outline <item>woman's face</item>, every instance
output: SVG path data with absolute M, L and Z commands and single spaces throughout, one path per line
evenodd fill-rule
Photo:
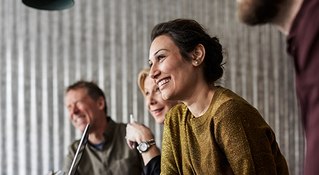
M 187 61 L 183 59 L 179 51 L 178 47 L 172 40 L 169 36 L 165 35 L 161 35 L 154 39 L 151 45 L 150 50 L 149 62 L 151 67 L 150 76 L 158 86 L 162 94 L 163 100 L 182 101 L 192 95 L 193 91 L 193 85 L 196 84 L 197 76 L 195 72 L 195 68 L 192 63 L 192 61 Z
M 144 84 L 144 91 L 145 95 L 146 105 L 149 111 L 154 118 L 157 123 L 160 124 L 164 124 L 165 115 L 171 108 L 172 107 L 178 103 L 174 101 L 165 101 L 162 97 L 161 93 L 158 87 L 150 77 L 146 77 Z

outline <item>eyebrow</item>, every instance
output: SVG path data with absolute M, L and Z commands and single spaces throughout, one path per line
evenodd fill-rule
M 154 57 L 157 53 L 158 55 L 158 52 L 163 51 L 161 50 L 169 51 L 166 49 L 160 49 L 153 54 Z
M 166 49 L 160 49 L 154 53 L 153 56 L 155 56 L 159 53 L 157 52 L 164 51 L 169 51 Z M 149 58 L 149 63 L 151 61 Z

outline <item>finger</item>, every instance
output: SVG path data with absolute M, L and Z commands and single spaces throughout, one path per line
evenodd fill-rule
M 127 143 L 130 149 L 133 150 L 134 149 L 133 144 L 133 142 L 128 140 L 127 139 Z

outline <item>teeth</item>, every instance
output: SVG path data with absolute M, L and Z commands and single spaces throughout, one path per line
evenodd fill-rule
M 160 81 L 158 84 L 158 86 L 160 86 L 164 84 L 165 83 L 169 82 L 171 80 L 168 79 L 167 79 Z
M 76 122 L 80 122 L 84 119 L 81 117 L 80 117 L 76 119 Z

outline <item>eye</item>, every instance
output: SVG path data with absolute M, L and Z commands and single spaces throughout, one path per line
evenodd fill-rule
M 77 101 L 75 104 L 77 108 L 81 108 L 86 104 L 82 101 Z
M 71 104 L 67 106 L 68 111 L 70 112 L 74 110 L 76 104 Z
M 159 88 L 156 88 L 156 92 L 161 92 Z
M 145 94 L 147 97 L 150 93 L 149 92 L 145 92 Z
M 163 55 L 159 55 L 157 58 L 158 61 L 160 61 L 164 58 L 166 57 Z
M 151 68 L 153 64 L 149 59 L 149 67 Z

